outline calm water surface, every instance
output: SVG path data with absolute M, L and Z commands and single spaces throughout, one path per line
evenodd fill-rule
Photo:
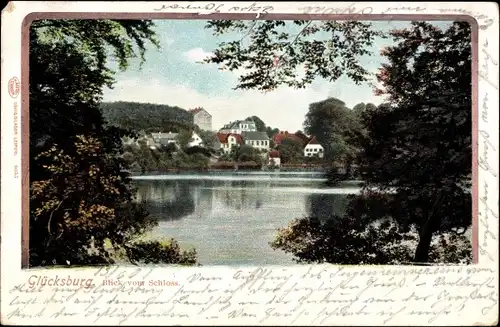
M 291 220 L 309 215 L 314 215 L 323 219 L 330 219 L 332 215 L 342 213 L 345 208 L 347 195 L 358 191 L 357 185 L 348 183 L 340 188 L 328 188 L 323 185 L 324 181 L 320 173 L 297 173 L 229 172 L 231 173 L 179 174 L 152 176 L 139 176 L 134 178 L 138 189 L 138 199 L 143 201 L 151 214 L 159 220 L 159 225 L 150 236 L 165 238 L 174 237 L 184 248 L 193 247 L 197 249 L 200 263 L 204 265 L 270 265 L 293 264 L 292 257 L 279 250 L 273 250 L 268 243 L 274 239 L 277 229 L 286 226 Z

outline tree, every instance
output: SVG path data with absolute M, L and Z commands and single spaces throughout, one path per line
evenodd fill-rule
M 283 164 L 294 163 L 302 161 L 304 154 L 303 150 L 305 146 L 301 142 L 295 139 L 291 138 L 285 138 L 277 148 L 280 154 L 281 162 Z
M 303 88 L 311 83 L 317 77 L 321 77 L 333 82 L 345 74 L 357 83 L 368 80 L 369 73 L 359 62 L 359 57 L 372 54 L 366 49 L 372 45 L 376 36 L 382 36 L 382 33 L 373 30 L 370 23 L 358 21 L 311 21 L 297 20 L 293 21 L 265 20 L 246 21 L 228 20 L 213 20 L 208 22 L 205 28 L 212 29 L 215 35 L 239 33 L 243 36 L 233 41 L 220 43 L 212 56 L 206 59 L 205 63 L 221 64 L 222 68 L 232 71 L 243 68 L 247 70 L 239 79 L 236 89 L 256 89 L 264 91 L 271 91 L 283 85 L 299 88 Z M 246 37 L 250 40 L 248 45 L 243 44 Z M 303 77 L 299 77 L 298 70 L 303 70 Z M 299 30 L 295 33 L 291 32 L 294 28 Z
M 160 104 L 129 102 L 117 101 L 119 102 L 103 103 L 100 104 L 100 109 L 107 122 L 115 126 L 136 131 L 143 130 L 149 132 L 179 132 L 185 130 L 191 130 L 195 128 L 192 114 L 185 110 L 179 107 Z
M 359 103 L 355 105 L 352 110 L 355 112 L 360 113 L 364 111 L 366 107 L 366 104 L 364 103 Z
M 107 125 L 99 109 L 104 86 L 112 87 L 115 71 L 107 66 L 108 60 L 112 54 L 120 69 L 126 69 L 131 59 L 137 57 L 143 62 L 147 43 L 158 45 L 151 20 L 39 20 L 32 23 L 30 30 L 30 212 L 30 265 L 38 265 L 74 263 L 85 264 L 114 262 L 106 243 L 113 249 L 124 249 L 133 238 L 154 225 L 143 208 L 133 202 L 133 186 L 124 171 L 128 166 L 126 161 L 122 159 L 122 137 L 130 133 L 122 129 Z
M 266 130 L 266 125 L 259 117 L 255 116 L 250 116 L 252 117 L 247 117 L 246 120 L 250 120 L 254 122 L 256 126 L 257 131 L 261 132 L 265 132 Z
M 30 32 L 30 144 L 33 151 L 44 151 L 43 144 L 64 144 L 65 137 L 102 128 L 104 122 L 98 108 L 104 86 L 112 87 L 114 71 L 107 66 L 108 55 L 112 54 L 120 69 L 125 70 L 131 58 L 138 57 L 143 61 L 147 42 L 158 45 L 152 21 L 140 20 L 38 20 L 31 23 Z
M 326 100 L 310 104 L 309 109 L 304 122 L 304 128 L 307 133 L 316 137 L 319 142 L 325 149 L 325 158 L 337 162 L 348 163 L 354 159 L 357 149 L 356 141 L 357 137 L 361 130 L 361 126 L 352 110 L 348 109 L 343 101 L 333 98 L 328 98 Z
M 432 239 L 435 235 L 470 225 L 470 196 L 469 192 L 471 161 L 471 63 L 471 38 L 470 27 L 467 23 L 455 22 L 444 32 L 428 23 L 415 21 L 408 29 L 391 31 L 390 35 L 397 43 L 381 52 L 390 62 L 383 65 L 377 77 L 384 88 L 376 90 L 376 94 L 388 94 L 388 105 L 365 107 L 364 122 L 368 135 L 348 136 L 354 142 L 340 142 L 341 138 L 331 139 L 325 135 L 342 135 L 341 131 L 330 130 L 311 115 L 309 125 L 318 127 L 319 137 L 333 144 L 358 144 L 361 150 L 360 159 L 366 178 L 363 194 L 351 200 L 349 212 L 344 219 L 355 218 L 363 223 L 357 226 L 359 232 L 370 227 L 376 217 L 389 217 L 399 232 L 385 239 L 389 243 L 413 228 L 418 231 L 418 243 L 413 260 L 417 262 L 428 262 Z M 368 72 L 359 63 L 359 57 L 368 53 L 367 48 L 380 33 L 372 30 L 370 24 L 358 22 L 322 22 L 292 21 L 301 31 L 292 36 L 286 29 L 285 21 L 262 21 L 252 22 L 230 21 L 212 21 L 206 26 L 219 35 L 240 32 L 244 37 L 230 42 L 223 42 L 205 62 L 219 64 L 230 70 L 246 69 L 235 88 L 271 91 L 282 85 L 303 87 L 319 76 L 335 82 L 343 73 L 358 83 L 366 81 Z M 356 237 L 347 233 L 337 235 L 349 242 L 356 242 Z M 328 262 L 343 262 L 344 256 L 330 256 Z M 307 246 L 308 229 L 303 229 L 300 236 Z M 311 250 L 321 252 L 327 247 L 317 243 Z M 340 146 L 341 153 L 348 154 L 348 146 Z M 300 65 L 304 68 L 304 77 L 299 77 Z M 326 237 L 331 231 L 317 235 L 319 239 Z M 328 36 L 324 39 L 315 34 L 320 32 Z M 250 40 L 246 46 L 243 41 L 247 36 Z M 335 110 L 324 110 L 334 116 Z M 373 192 L 373 186 L 379 187 L 379 192 Z M 385 192 L 389 187 L 394 194 Z
M 193 141 L 193 132 L 191 131 L 182 131 L 180 132 L 179 132 L 176 138 L 180 148 L 183 149 L 187 148 L 189 144 L 189 143 Z
M 217 137 L 216 133 L 215 133 L 211 131 L 200 131 L 198 134 L 202 140 L 205 147 L 209 149 L 213 149 L 216 143 L 216 139 Z
M 261 154 L 258 149 L 256 149 L 249 145 L 243 145 L 239 147 L 234 148 L 236 149 L 235 150 L 233 158 L 237 161 L 244 162 L 248 161 L 252 161 L 258 164 L 262 164 L 263 159 Z
M 287 227 L 279 229 L 277 237 L 269 244 L 275 249 L 279 249 L 294 255 L 294 260 L 300 263 L 323 263 L 327 262 L 349 264 L 407 264 L 413 261 L 413 256 L 418 239 L 418 233 L 414 229 L 407 231 L 403 230 L 396 224 L 386 221 L 376 224 L 365 225 L 350 217 L 335 217 L 322 222 L 320 218 L 314 216 L 303 219 L 292 220 Z M 448 237 L 443 235 L 433 241 L 429 248 L 429 262 L 438 263 L 446 262 L 451 263 L 470 264 L 471 260 L 467 253 L 471 251 L 471 243 L 462 235 L 453 235 Z
M 280 131 L 279 130 L 278 128 L 272 128 L 268 126 L 267 126 L 265 131 L 268 137 L 271 138 Z
M 382 51 L 388 62 L 379 70 L 378 79 L 384 86 L 376 92 L 387 95 L 389 103 L 365 114 L 364 118 L 369 134 L 364 146 L 361 162 L 366 179 L 367 187 L 391 188 L 397 190 L 392 197 L 392 203 L 398 203 L 400 213 L 392 216 L 401 224 L 418 226 L 419 242 L 413 259 L 417 262 L 427 262 L 432 235 L 447 232 L 463 232 L 472 223 L 470 190 L 472 161 L 471 116 L 471 26 L 464 22 L 455 22 L 447 29 L 443 31 L 429 23 L 413 22 L 411 28 L 391 32 L 397 44 Z
M 365 110 L 372 110 L 376 109 L 376 106 L 372 103 L 366 103 L 368 104 L 363 103 L 359 103 L 355 105 L 352 110 L 359 119 Z
M 49 179 L 32 182 L 31 187 L 31 199 L 30 243 L 31 255 L 30 260 L 32 265 L 65 264 L 81 265 L 103 263 L 114 263 L 119 257 L 119 252 L 133 255 L 128 258 L 131 262 L 156 260 L 165 263 L 191 263 L 195 253 L 183 253 L 174 242 L 171 247 L 159 242 L 142 242 L 135 239 L 156 225 L 157 221 L 150 217 L 143 208 L 133 202 L 134 190 L 130 188 L 128 176 L 121 169 L 119 161 L 105 149 L 97 137 L 78 135 L 72 147 L 68 146 L 62 149 L 56 145 L 38 155 L 37 159 L 44 162 L 43 167 L 51 174 Z M 144 247 L 148 247 L 154 254 L 145 258 L 138 255 Z
M 361 194 L 351 198 L 345 215 L 323 224 L 313 217 L 293 222 L 289 228 L 281 231 L 274 245 L 295 254 L 300 260 L 319 262 L 324 261 L 350 263 L 361 260 L 373 263 L 398 263 L 411 260 L 416 263 L 435 262 L 470 262 L 471 249 L 470 242 L 463 234 L 471 222 L 471 196 L 470 191 L 471 155 L 471 59 L 470 26 L 466 23 L 455 22 L 448 30 L 441 31 L 430 24 L 415 22 L 408 29 L 392 32 L 397 43 L 383 52 L 389 62 L 381 69 L 379 77 L 383 83 L 384 89 L 390 102 L 375 108 L 365 108 L 362 117 L 368 135 L 362 139 L 362 151 L 359 157 L 365 183 Z M 387 248 L 388 243 L 399 245 L 395 248 Z M 349 252 L 350 244 L 356 244 L 356 248 Z M 405 245 L 401 241 L 411 242 L 411 246 Z

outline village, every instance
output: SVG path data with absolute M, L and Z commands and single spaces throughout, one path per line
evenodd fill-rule
M 253 148 L 255 153 L 259 154 L 266 166 L 278 168 L 284 164 L 279 150 L 281 145 L 287 142 L 291 142 L 301 147 L 301 156 L 310 163 L 314 162 L 319 163 L 324 156 L 324 148 L 317 140 L 315 136 L 309 136 L 300 131 L 293 132 L 285 131 L 278 131 L 272 135 L 268 135 L 265 131 L 258 131 L 256 124 L 252 119 L 230 121 L 219 129 L 213 129 L 212 122 L 212 115 L 202 107 L 188 110 L 193 117 L 193 122 L 198 131 L 211 132 L 209 134 L 212 139 L 207 142 L 194 130 L 190 131 L 191 136 L 186 145 L 187 148 L 205 148 L 211 152 L 211 163 L 230 161 L 229 155 L 239 148 L 244 146 Z M 180 147 L 180 133 L 170 131 L 164 132 L 143 133 L 139 139 L 124 138 L 123 142 L 127 145 L 136 144 L 142 141 L 152 150 L 170 146 Z M 307 166 L 303 163 L 295 166 Z

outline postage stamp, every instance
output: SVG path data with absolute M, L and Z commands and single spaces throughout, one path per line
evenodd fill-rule
M 494 325 L 498 323 L 498 56 L 499 12 L 496 3 L 272 2 L 12 2 L 2 10 L 2 163 L 1 264 L 1 319 L 4 324 L 184 325 Z

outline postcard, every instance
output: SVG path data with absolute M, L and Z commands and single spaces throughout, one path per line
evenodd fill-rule
M 494 2 L 171 2 L 92 2 L 12 1 L 2 10 L 1 129 L 1 323 L 11 325 L 347 325 L 497 325 L 499 282 L 498 273 L 498 159 L 499 9 Z

